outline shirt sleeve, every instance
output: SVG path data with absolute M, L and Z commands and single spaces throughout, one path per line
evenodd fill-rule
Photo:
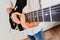
M 7 8 L 13 8 L 13 4 L 11 0 L 8 0 L 6 4 L 7 4 Z

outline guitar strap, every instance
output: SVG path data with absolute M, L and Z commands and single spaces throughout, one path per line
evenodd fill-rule
M 27 0 L 17 0 L 15 6 L 10 14 L 9 14 L 9 21 L 12 29 L 15 29 L 17 25 L 20 31 L 24 30 L 24 29 L 21 24 L 17 24 L 17 23 L 13 22 L 13 20 L 11 19 L 11 15 L 13 12 L 19 12 L 22 13 L 22 11 L 23 9 L 26 5 L 27 4 Z M 17 16 L 20 21 L 20 19 L 19 16 Z M 16 7 L 17 7 L 17 8 Z M 16 9 L 15 8 L 16 8 Z

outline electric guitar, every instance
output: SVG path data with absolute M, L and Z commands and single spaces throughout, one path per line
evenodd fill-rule
M 30 12 L 25 14 L 26 18 L 26 21 L 29 22 L 60 22 L 60 4 L 58 4 L 56 5 L 42 9 L 36 11 Z

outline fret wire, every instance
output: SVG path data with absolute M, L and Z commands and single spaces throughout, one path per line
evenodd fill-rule
M 25 15 L 26 15 L 26 20 L 28 23 L 29 20 L 27 12 Z
M 32 21 L 32 13 L 30 13 L 31 19 L 31 23 Z
M 31 15 L 31 11 L 30 14 L 30 22 L 32 22 Z
M 28 23 L 28 16 L 27 18 L 28 14 L 26 12 L 26 18 L 27 16 L 26 20 Z
M 31 21 L 31 13 L 29 13 L 30 23 Z
M 35 21 L 37 20 L 35 18 L 37 17 L 36 12 L 35 10 L 34 13 L 34 17 Z
M 30 15 L 30 13 L 28 13 L 28 21 L 31 22 Z
M 33 20 L 35 23 L 34 15 L 34 11 L 33 14 Z
M 29 14 L 30 16 L 29 12 L 28 14 L 29 18 L 28 16 L 28 20 L 30 23 L 30 18 Z
M 27 14 L 28 16 L 27 15 L 28 19 L 28 23 L 29 22 L 29 18 L 28 15 L 29 17 L 29 13 Z
M 37 11 L 34 11 L 34 18 L 36 22 L 37 20 Z
M 37 22 L 39 22 L 38 11 L 37 12 Z
M 33 12 L 31 12 L 31 22 L 33 22 Z
M 42 10 L 42 17 L 44 23 L 44 19 L 43 8 Z
M 51 7 L 49 7 L 50 15 L 50 19 L 52 23 L 52 16 Z
M 31 12 L 31 13 L 32 23 L 33 21 L 33 12 Z
M 32 13 L 33 17 L 32 15 L 33 19 L 32 22 L 34 22 L 34 15 L 32 11 Z

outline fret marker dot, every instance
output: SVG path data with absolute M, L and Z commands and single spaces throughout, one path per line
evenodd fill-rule
M 45 15 L 47 16 L 49 14 L 46 13 Z

